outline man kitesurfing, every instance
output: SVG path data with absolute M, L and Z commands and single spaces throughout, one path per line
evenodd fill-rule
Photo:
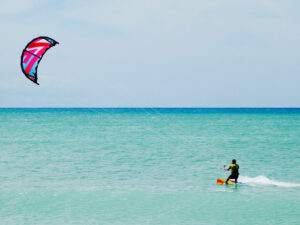
M 234 179 L 236 184 L 237 182 L 237 180 L 239 176 L 239 166 L 240 165 L 236 164 L 236 160 L 234 158 L 232 161 L 232 164 L 226 169 L 223 170 L 227 171 L 231 170 L 231 174 L 227 179 L 225 182 L 227 184 L 229 183 L 227 182 L 231 179 Z

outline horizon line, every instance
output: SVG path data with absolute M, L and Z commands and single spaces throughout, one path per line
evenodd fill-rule
M 0 109 L 300 109 L 300 107 L 86 107 L 81 106 L 77 107 L 0 107 Z

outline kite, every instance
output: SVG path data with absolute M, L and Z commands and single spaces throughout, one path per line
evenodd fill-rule
M 37 82 L 37 71 L 40 61 L 48 49 L 49 49 L 57 44 L 58 44 L 58 42 L 48 37 L 42 36 L 34 39 L 28 43 L 22 53 L 21 58 L 21 67 L 22 71 L 28 79 L 35 83 L 35 84 L 39 85 Z

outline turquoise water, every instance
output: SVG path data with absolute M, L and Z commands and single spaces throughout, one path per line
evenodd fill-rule
M 0 109 L 0 224 L 166 224 L 300 224 L 300 109 Z M 216 178 L 226 178 L 229 174 L 221 169 L 224 165 L 228 166 L 234 157 L 240 166 L 240 181 L 245 184 L 234 186 L 216 185 Z

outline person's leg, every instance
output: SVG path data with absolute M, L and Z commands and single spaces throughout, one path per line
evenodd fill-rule
M 237 183 L 238 178 L 239 174 L 236 174 L 234 180 L 235 178 L 235 183 Z
M 231 175 L 230 175 L 225 182 L 227 185 L 228 183 L 228 182 L 231 177 Z

